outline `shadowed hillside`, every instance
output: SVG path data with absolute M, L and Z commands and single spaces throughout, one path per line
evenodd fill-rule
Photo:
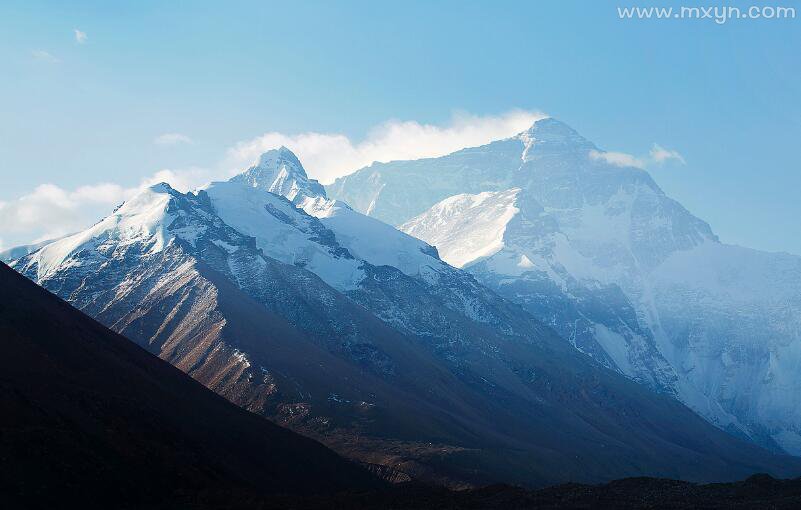
M 135 506 L 153 503 L 261 499 L 266 493 L 322 493 L 379 485 L 369 474 L 312 440 L 304 438 L 233 405 L 173 367 L 91 319 L 7 267 L 0 264 L 0 417 L 0 491 L 10 508 L 64 506 L 77 501 L 84 507 L 127 504 Z

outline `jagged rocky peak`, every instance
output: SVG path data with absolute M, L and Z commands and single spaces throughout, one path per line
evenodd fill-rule
M 257 164 L 243 173 L 232 178 L 231 182 L 238 182 L 273 193 L 281 195 L 293 201 L 299 198 L 306 197 L 314 198 L 326 196 L 324 188 L 317 180 L 309 179 L 303 166 L 295 154 L 288 148 L 281 146 L 280 148 L 267 151 L 261 155 Z
M 147 189 L 155 193 L 164 193 L 173 194 L 177 193 L 168 183 L 164 182 L 160 182 L 152 185 L 147 188 Z

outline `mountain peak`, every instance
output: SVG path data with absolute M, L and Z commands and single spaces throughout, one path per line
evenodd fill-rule
M 306 172 L 296 155 L 288 148 L 283 145 L 276 149 L 271 149 L 261 154 L 257 167 L 272 167 L 277 165 L 286 164 L 292 167 L 292 169 L 306 177 Z
M 535 121 L 527 130 L 519 135 L 528 135 L 542 141 L 571 140 L 579 140 L 589 143 L 586 139 L 571 127 L 565 123 L 553 117 L 548 117 Z
M 552 117 L 536 120 L 529 129 L 517 135 L 525 144 L 523 159 L 527 160 L 530 152 L 535 148 L 538 153 L 547 152 L 582 152 L 596 149 L 595 145 L 565 123 Z
M 171 187 L 168 183 L 164 182 L 161 182 L 154 184 L 147 187 L 147 190 L 154 193 L 163 194 L 174 194 L 179 193 L 175 189 Z
M 324 189 L 317 180 L 309 179 L 303 166 L 295 154 L 284 145 L 278 148 L 266 151 L 260 156 L 257 164 L 244 172 L 230 179 L 231 182 L 237 182 L 283 196 L 292 201 L 300 197 L 326 197 Z
M 525 131 L 532 133 L 536 131 L 574 131 L 567 124 L 553 117 L 544 117 L 533 122 L 531 126 Z

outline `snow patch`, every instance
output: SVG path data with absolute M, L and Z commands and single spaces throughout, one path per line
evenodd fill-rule
M 492 256 L 504 248 L 504 235 L 508 224 L 520 210 L 516 206 L 516 199 L 520 189 L 513 189 L 500 192 L 486 192 L 475 195 L 463 194 L 452 196 L 436 204 L 423 214 L 412 219 L 398 227 L 401 231 L 423 240 L 437 248 L 442 259 L 456 267 L 463 267 L 478 260 Z

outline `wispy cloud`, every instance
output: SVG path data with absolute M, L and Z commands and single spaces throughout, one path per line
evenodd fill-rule
M 75 39 L 78 44 L 82 44 L 86 42 L 88 38 L 86 33 L 76 28 L 75 30 L 74 28 L 74 35 Z
M 669 150 L 664 148 L 657 144 L 654 144 L 652 147 L 649 155 L 650 155 L 651 160 L 658 164 L 660 164 L 670 160 L 675 160 L 683 164 L 687 164 L 681 154 L 674 150 Z
M 388 121 L 372 129 L 362 141 L 353 141 L 344 134 L 311 132 L 292 134 L 269 132 L 253 139 L 237 143 L 229 152 L 229 166 L 243 168 L 255 161 L 264 151 L 282 146 L 286 146 L 296 153 L 312 177 L 327 183 L 376 161 L 381 162 L 403 159 L 414 159 L 441 156 L 466 147 L 483 145 L 491 141 L 512 136 L 530 127 L 536 121 L 547 116 L 541 112 L 515 110 L 496 116 L 478 116 L 466 114 L 456 114 L 447 125 L 424 124 L 413 121 Z
M 163 146 L 182 144 L 190 144 L 194 143 L 192 139 L 188 136 L 184 134 L 178 133 L 165 133 L 160 135 L 154 139 L 154 143 L 158 145 L 165 145 Z
M 657 165 L 661 165 L 671 160 L 679 161 L 682 164 L 687 164 L 680 153 L 674 150 L 666 149 L 658 144 L 654 143 L 647 156 L 638 157 L 628 153 L 609 151 L 590 151 L 590 159 L 602 161 L 615 166 L 625 167 L 648 168 Z
M 60 61 L 59 59 L 50 53 L 44 50 L 38 49 L 31 51 L 31 55 L 34 59 L 45 62 L 52 63 L 59 63 Z
M 620 152 L 606 151 L 598 151 L 592 150 L 590 153 L 590 158 L 594 160 L 600 160 L 615 166 L 644 168 L 646 165 L 645 161 L 630 154 Z

